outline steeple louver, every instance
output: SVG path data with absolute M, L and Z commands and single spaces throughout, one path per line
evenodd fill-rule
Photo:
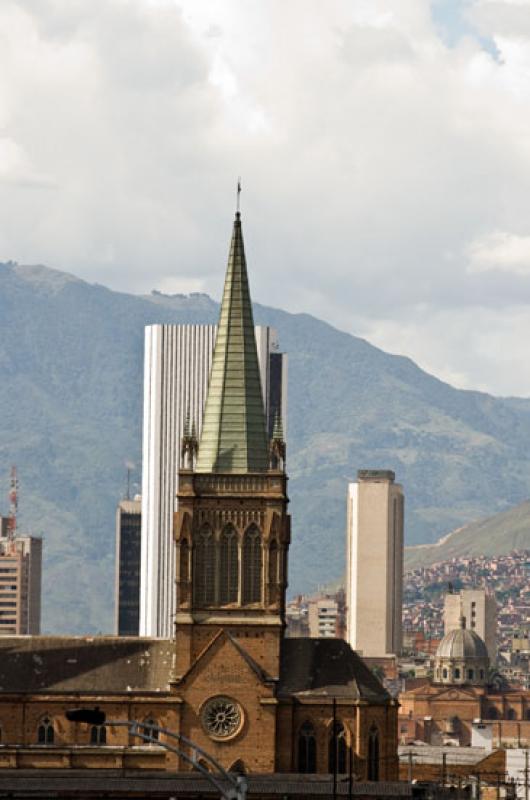
M 261 385 L 240 215 L 237 211 L 234 224 L 212 365 L 196 468 L 198 473 L 219 473 L 240 474 L 268 471 L 268 447 Z

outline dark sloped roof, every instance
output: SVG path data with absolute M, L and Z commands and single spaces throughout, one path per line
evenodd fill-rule
M 168 692 L 174 642 L 168 640 L 121 637 L 89 637 L 21 636 L 17 637 L 0 637 L 0 693 L 17 692 L 31 693 L 44 691 L 102 693 L 118 693 L 132 691 Z
M 361 699 L 376 703 L 387 703 L 391 697 L 376 677 L 345 641 L 338 639 L 324 639 L 294 638 L 284 640 L 282 647 L 279 693 L 283 695 L 289 694 L 308 695 L 313 694 L 341 698 Z

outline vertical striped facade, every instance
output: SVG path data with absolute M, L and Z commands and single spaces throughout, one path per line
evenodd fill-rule
M 188 410 L 200 436 L 217 326 L 213 325 L 152 325 L 145 328 L 142 499 L 140 591 L 140 635 L 170 638 L 173 634 L 173 620 L 175 609 L 175 550 L 172 531 L 177 489 L 181 439 L 186 415 Z M 286 420 L 286 356 L 277 352 L 276 332 L 271 328 L 259 326 L 255 331 L 266 418 L 271 420 L 277 408 Z

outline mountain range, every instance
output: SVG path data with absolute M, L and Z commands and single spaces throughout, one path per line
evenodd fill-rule
M 113 622 L 115 508 L 125 489 L 126 461 L 137 465 L 133 480 L 140 484 L 143 357 L 143 329 L 146 324 L 215 322 L 219 305 L 204 294 L 138 296 L 114 291 L 41 266 L 20 266 L 11 262 L 0 265 L 0 498 L 7 500 L 10 465 L 17 464 L 20 482 L 19 528 L 45 537 L 45 567 L 43 587 L 44 630 L 59 633 L 111 631 Z M 255 304 L 255 322 L 276 327 L 282 349 L 289 353 L 288 471 L 293 522 L 289 572 L 291 593 L 308 591 L 341 575 L 344 569 L 345 503 L 347 482 L 355 479 L 358 468 L 393 469 L 406 494 L 406 537 L 408 544 L 435 542 L 444 533 L 473 520 L 505 510 L 530 497 L 530 399 L 497 398 L 482 393 L 455 389 L 421 370 L 411 360 L 385 352 L 318 319 Z
M 416 545 L 405 548 L 405 569 L 409 570 L 456 558 L 471 556 L 497 556 L 509 554 L 512 550 L 530 550 L 530 501 L 526 501 L 503 512 L 468 524 L 449 533 L 433 544 Z

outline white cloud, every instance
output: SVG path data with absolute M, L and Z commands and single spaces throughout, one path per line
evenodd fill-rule
M 498 59 L 467 33 L 453 48 L 441 41 L 425 0 L 271 0 L 267 4 L 254 0 L 39 0 L 39 4 L 2 0 L 0 16 L 0 258 L 45 263 L 126 290 L 191 286 L 220 294 L 237 176 L 243 175 L 243 213 L 254 297 L 262 302 L 309 311 L 391 348 L 396 343 L 440 375 L 501 391 L 517 390 L 530 393 L 525 354 L 515 347 L 515 362 L 484 360 L 482 338 L 463 335 L 464 320 L 479 318 L 482 331 L 499 329 L 503 342 L 530 335 L 528 261 L 527 199 L 530 191 L 530 31 L 519 17 L 521 3 L 475 2 L 469 12 L 473 25 L 499 49 Z M 447 335 L 447 325 L 463 330 L 460 340 Z
M 478 273 L 495 270 L 526 276 L 530 275 L 530 236 L 521 236 L 501 231 L 495 231 L 490 234 L 478 239 L 471 243 L 468 249 L 469 259 L 469 272 Z

